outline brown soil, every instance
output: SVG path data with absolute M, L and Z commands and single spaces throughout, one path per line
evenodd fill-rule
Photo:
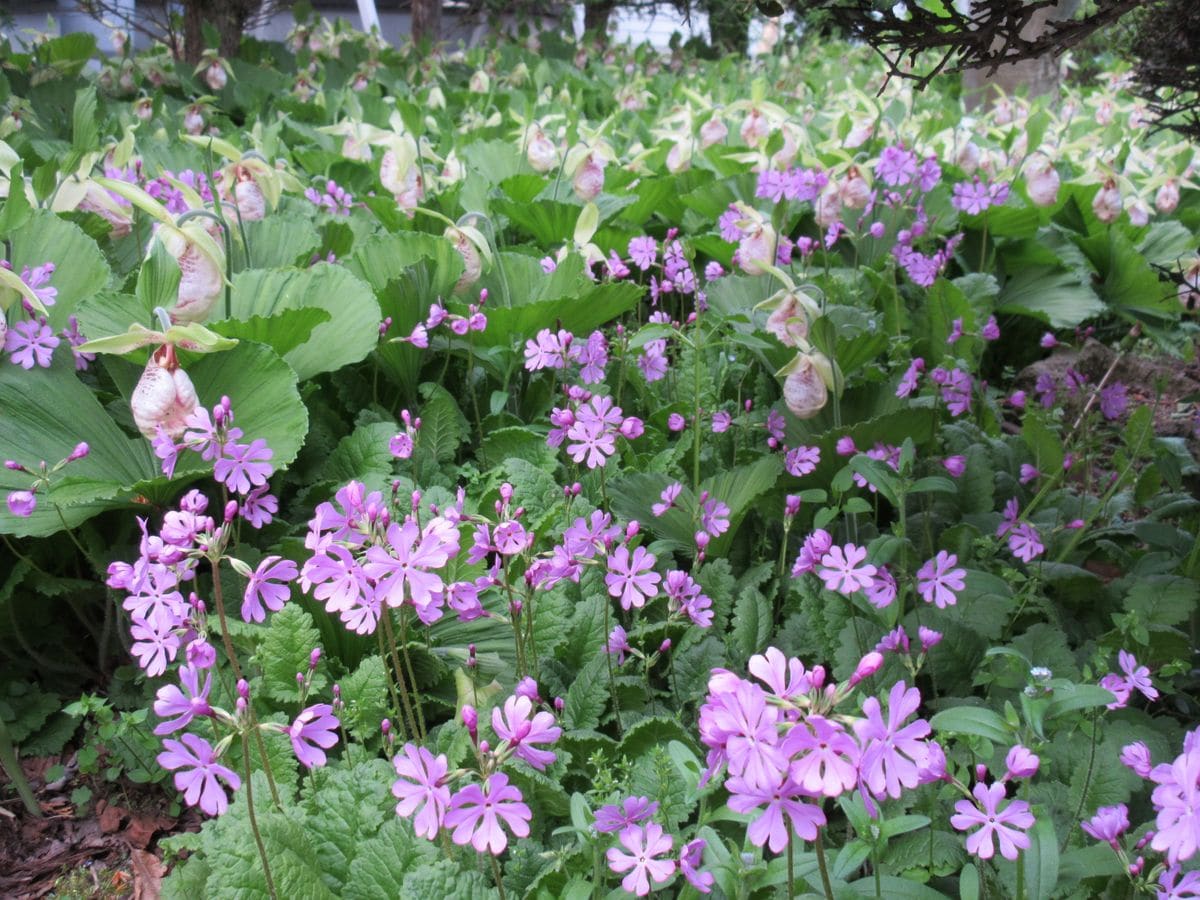
M 22 900 L 52 896 L 75 898 L 92 897 L 130 897 L 139 900 L 158 900 L 164 869 L 160 855 L 155 848 L 157 839 L 174 832 L 199 828 L 199 820 L 190 809 L 179 816 L 169 815 L 167 795 L 160 787 L 127 782 L 109 783 L 99 779 L 76 778 L 47 785 L 44 776 L 49 768 L 65 761 L 58 756 L 21 760 L 43 814 L 40 818 L 31 815 L 7 785 L 3 785 L 4 802 L 0 806 L 0 897 Z M 94 800 L 82 809 L 69 800 L 74 789 L 85 785 L 93 790 Z
M 1142 405 L 1157 406 L 1154 413 L 1155 435 L 1187 438 L 1194 452 L 1198 447 L 1192 430 L 1200 407 L 1194 398 L 1200 397 L 1200 361 L 1186 362 L 1163 356 L 1149 357 L 1128 353 L 1118 361 L 1107 383 L 1120 382 L 1126 384 L 1130 410 Z M 1089 392 L 1085 390 L 1070 399 L 1062 387 L 1067 369 L 1073 368 L 1087 377 L 1089 385 L 1096 385 L 1105 375 L 1117 355 L 1114 350 L 1094 340 L 1088 340 L 1081 349 L 1060 349 L 1051 356 L 1024 369 L 1017 377 L 1016 386 L 1031 393 L 1039 375 L 1050 374 L 1060 386 L 1058 396 L 1070 419 L 1077 415 Z

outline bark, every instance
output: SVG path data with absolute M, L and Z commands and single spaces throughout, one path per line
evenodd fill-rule
M 713 48 L 723 53 L 747 55 L 749 44 L 748 30 L 751 6 L 735 0 L 707 0 L 704 6 L 709 18 L 710 41 Z
M 968 69 L 963 74 L 963 92 L 966 105 L 969 110 L 982 106 L 990 107 L 1003 95 L 1022 94 L 1029 98 L 1057 93 L 1060 85 L 1058 62 L 1056 55 L 1046 54 L 1041 57 L 1000 66 L 990 75 L 986 69 Z M 1044 34 L 1050 21 L 1070 18 L 1080 6 L 1080 0 L 1058 0 L 1056 6 L 1040 10 L 1032 16 L 1028 25 L 1021 33 L 1022 37 L 1032 40 Z
M 185 4 L 183 12 L 183 28 L 184 56 L 187 63 L 194 65 L 198 64 L 205 48 L 204 43 L 203 31 L 204 11 L 200 2 L 192 1 Z
M 263 4 L 263 0 L 185 0 L 183 7 L 183 33 L 185 60 L 192 64 L 198 63 L 205 48 L 203 25 L 206 20 L 217 30 L 219 37 L 218 51 L 222 57 L 229 58 L 238 55 L 242 36 L 251 17 L 255 15 Z
M 441 18 L 441 0 L 412 0 L 411 13 L 412 17 L 411 34 L 414 43 L 419 44 L 427 41 L 431 44 L 435 44 L 440 40 Z
M 599 0 L 599 2 L 590 2 L 585 5 L 584 16 L 584 33 L 599 42 L 600 46 L 607 45 L 608 27 L 611 16 L 616 4 L 610 0 Z

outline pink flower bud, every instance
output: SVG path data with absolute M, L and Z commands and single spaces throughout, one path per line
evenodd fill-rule
M 238 696 L 244 699 L 249 699 L 249 686 L 245 679 L 239 679 L 236 686 Z
M 301 688 L 303 688 L 305 681 L 305 673 L 297 672 L 295 677 L 297 682 L 297 685 Z
M 710 535 L 704 531 L 697 531 L 694 536 L 695 543 L 698 549 L 702 551 L 706 550 L 711 540 Z
M 514 695 L 518 697 L 524 697 L 536 702 L 539 698 L 537 683 L 532 677 L 526 676 L 519 681 L 514 691 Z
M 321 650 L 318 646 L 311 651 L 309 661 L 309 667 L 310 671 L 316 669 L 321 657 Z
M 565 708 L 565 700 L 561 697 L 554 697 L 554 707 L 557 714 L 561 715 Z
M 31 491 L 22 490 L 10 492 L 6 499 L 8 509 L 13 516 L 23 518 L 30 517 L 36 509 L 37 501 L 35 494 Z
M 796 495 L 787 495 L 785 498 L 785 509 L 784 513 L 785 517 L 789 519 L 793 518 L 799 513 L 801 506 L 801 498 Z
M 626 528 L 625 535 L 626 541 L 630 541 L 639 533 L 640 527 L 639 523 L 635 520 L 629 522 Z
M 659 651 L 661 653 L 665 653 L 669 651 L 672 645 L 671 639 L 667 638 L 660 644 Z
M 975 765 L 975 780 L 981 782 L 987 778 L 987 768 L 985 764 L 980 763 Z
M 85 457 L 89 454 L 90 450 L 89 445 L 85 442 L 79 442 L 65 461 L 72 462 Z
M 839 456 L 852 456 L 858 452 L 853 439 L 849 436 L 844 436 L 836 442 L 836 451 Z
M 474 706 L 468 705 L 464 705 L 461 711 L 461 715 L 464 725 L 467 729 L 474 742 L 477 738 L 478 713 Z
M 381 721 L 380 728 L 382 733 L 387 736 L 391 730 L 391 724 L 390 720 L 385 718 Z
M 4 464 L 6 469 L 13 471 L 27 472 L 28 470 L 22 465 L 16 461 L 9 459 L 11 460 L 6 460 Z
M 637 417 L 630 416 L 623 421 L 619 429 L 621 434 L 628 440 L 634 440 L 641 436 L 644 432 L 644 425 L 641 419 Z
M 1015 745 L 1008 753 L 1006 759 L 1007 774 L 1004 779 L 1015 778 L 1025 778 L 1032 777 L 1039 770 L 1039 757 L 1034 754 L 1027 748 L 1021 745 Z
M 926 653 L 935 646 L 940 643 L 943 637 L 942 633 L 921 625 L 919 628 L 919 635 L 922 653 Z
M 236 516 L 238 511 L 238 505 L 237 501 L 231 500 L 226 503 L 224 510 L 224 523 L 231 523 Z
M 872 651 L 865 655 L 860 661 L 849 681 L 851 687 L 855 686 L 864 679 L 876 673 L 882 666 L 884 662 L 884 658 L 882 654 L 876 651 Z
M 668 418 L 668 427 L 670 431 L 675 432 L 682 431 L 686 426 L 686 420 L 683 415 L 676 413 L 671 413 Z
M 965 471 L 966 460 L 964 455 L 955 455 L 946 458 L 942 461 L 942 465 L 951 476 L 955 478 L 961 477 Z

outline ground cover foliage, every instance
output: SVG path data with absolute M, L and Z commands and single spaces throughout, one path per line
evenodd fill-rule
M 817 46 L 750 65 L 612 48 L 603 59 L 554 35 L 421 59 L 341 27 L 308 22 L 285 45 L 244 41 L 241 56 L 183 67 L 163 52 L 98 49 L 82 34 L 6 46 L 0 71 L 4 342 L 0 373 L 4 674 L 0 687 L 0 752 L 16 796 L 29 799 L 13 757 L 74 749 L 79 776 L 160 784 L 205 815 L 203 827 L 162 840 L 171 897 L 589 896 L 1052 897 L 1195 896 L 1200 793 L 1195 664 L 1199 507 L 1192 492 L 1194 423 L 1165 366 L 1153 384 L 1120 379 L 1140 354 L 1192 359 L 1200 208 L 1191 145 L 1150 129 L 1118 73 L 1034 105 L 1014 98 L 967 118 L 951 88 L 919 94 L 890 83 L 862 48 Z

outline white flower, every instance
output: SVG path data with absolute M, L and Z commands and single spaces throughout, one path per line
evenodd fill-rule
M 153 438 L 160 425 L 172 439 L 178 439 L 185 430 L 184 422 L 196 408 L 198 399 L 190 378 L 178 364 L 173 346 L 165 345 L 153 353 L 131 397 L 131 409 L 135 424 L 147 438 Z

